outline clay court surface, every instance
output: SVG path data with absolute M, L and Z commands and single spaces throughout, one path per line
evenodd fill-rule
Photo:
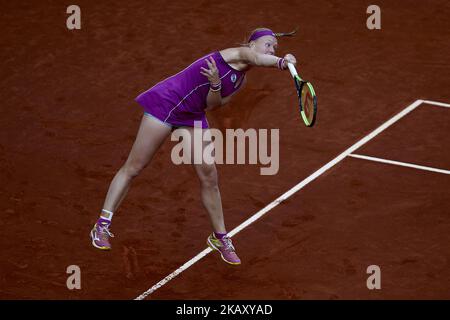
M 191 165 L 175 166 L 169 156 L 174 143 L 168 140 L 145 171 L 135 179 L 128 195 L 113 220 L 113 251 L 103 252 L 92 248 L 88 234 L 103 204 L 109 183 L 129 154 L 143 111 L 133 98 L 157 82 L 177 72 L 208 52 L 235 46 L 254 28 L 264 26 L 286 32 L 299 25 L 297 37 L 279 39 L 279 56 L 290 52 L 297 57 L 299 73 L 314 84 L 319 101 L 318 119 L 314 128 L 306 128 L 299 117 L 293 84 L 288 73 L 273 69 L 251 70 L 246 87 L 224 109 L 207 114 L 212 128 L 280 128 L 280 169 L 276 176 L 260 176 L 260 165 L 218 165 L 226 225 L 232 230 L 419 99 L 450 104 L 449 1 L 377 1 L 382 13 L 382 30 L 369 31 L 366 27 L 368 1 L 263 1 L 95 1 L 80 1 L 82 30 L 66 30 L 66 1 L 18 1 L 3 3 L 0 24 L 0 95 L 1 99 L 0 172 L 0 299 L 135 299 L 206 248 L 206 238 L 211 231 L 209 219 L 201 204 L 199 182 Z M 450 175 L 347 156 L 232 238 L 243 264 L 237 268 L 226 265 L 216 253 L 211 253 L 144 298 L 149 299 L 450 299 Z M 416 108 L 351 153 L 450 171 L 450 108 L 418 101 Z M 81 290 L 66 289 L 66 267 L 77 264 L 81 269 Z M 372 264 L 381 267 L 382 290 L 368 290 L 366 268 Z

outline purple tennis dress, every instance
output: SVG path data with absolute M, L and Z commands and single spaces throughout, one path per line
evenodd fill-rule
M 208 124 L 205 113 L 206 101 L 210 84 L 206 76 L 200 73 L 202 67 L 209 69 L 205 60 L 212 56 L 216 63 L 221 81 L 221 96 L 226 97 L 239 90 L 243 82 L 245 76 L 245 72 L 234 69 L 225 61 L 219 51 L 216 51 L 198 59 L 185 69 L 174 75 L 160 82 L 141 94 L 135 99 L 144 109 L 145 113 L 149 114 L 164 123 L 170 126 L 175 127 L 187 126 L 194 127 L 194 121 L 202 121 L 202 128 L 208 128 Z

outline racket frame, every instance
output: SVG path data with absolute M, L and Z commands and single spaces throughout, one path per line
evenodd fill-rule
M 299 98 L 299 106 L 301 115 L 304 122 L 306 126 L 311 127 L 314 125 L 316 117 L 317 109 L 317 98 L 313 87 L 311 83 L 302 79 L 298 74 L 298 73 L 295 67 L 292 63 L 288 63 L 287 65 L 292 76 L 297 89 L 297 93 Z M 311 121 L 309 121 L 307 117 L 302 104 L 301 93 L 304 85 L 307 85 L 312 94 L 313 102 L 313 117 Z

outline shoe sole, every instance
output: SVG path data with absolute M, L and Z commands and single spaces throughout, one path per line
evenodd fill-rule
M 219 252 L 221 256 L 222 260 L 228 264 L 233 265 L 239 265 L 242 263 L 238 262 L 240 263 L 231 262 L 225 259 L 221 251 L 211 242 L 209 236 L 207 239 L 207 244 L 211 249 Z
M 95 242 L 94 237 L 95 239 L 93 232 L 94 232 L 93 228 L 90 233 L 90 236 L 92 244 L 95 248 L 106 251 L 111 250 L 111 247 L 98 246 Z

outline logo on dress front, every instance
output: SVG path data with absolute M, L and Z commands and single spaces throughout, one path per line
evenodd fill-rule
M 231 77 L 232 84 L 233 83 L 235 83 L 237 78 L 236 74 L 232 74 Z

